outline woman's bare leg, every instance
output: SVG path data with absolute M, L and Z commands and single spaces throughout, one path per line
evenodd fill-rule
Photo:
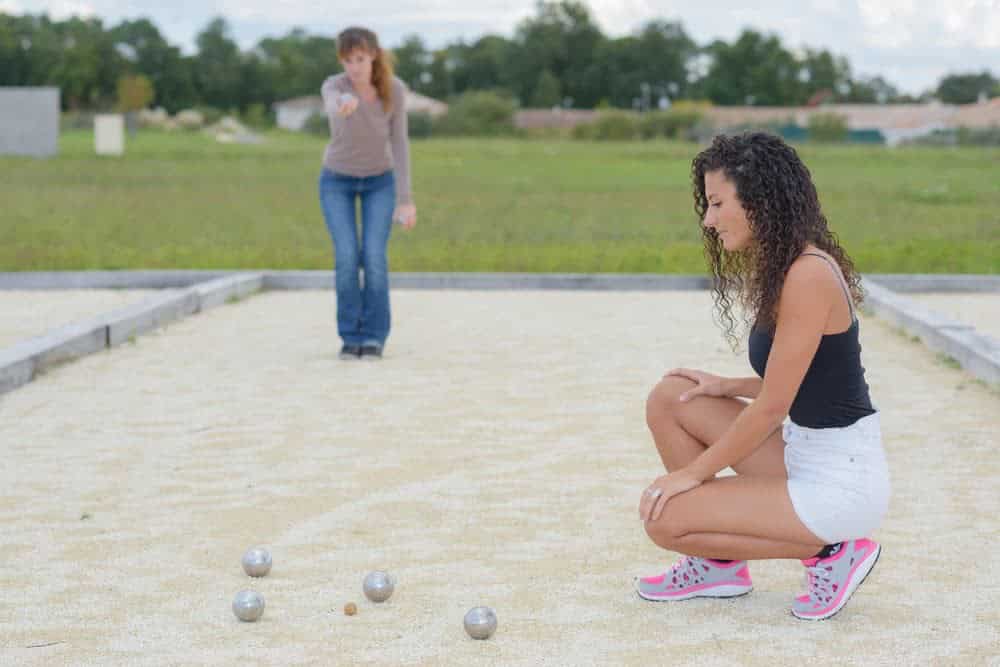
M 684 467 L 720 438 L 747 404 L 739 399 L 698 396 L 687 402 L 680 402 L 678 396 L 696 385 L 684 377 L 670 376 L 663 379 L 650 393 L 646 405 L 646 419 L 662 461 L 668 471 L 674 471 Z M 768 437 L 762 445 L 744 460 L 731 467 L 739 474 L 787 477 L 784 462 L 784 442 L 779 428 Z
M 646 531 L 654 542 L 661 547 L 689 555 L 722 559 L 741 560 L 776 558 L 808 558 L 816 554 L 825 543 L 802 524 L 794 510 L 783 478 L 739 475 L 711 480 L 696 488 L 669 499 L 659 520 L 645 522 Z

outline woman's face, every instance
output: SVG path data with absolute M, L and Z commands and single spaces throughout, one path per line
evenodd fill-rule
M 367 50 L 362 48 L 356 48 L 346 56 L 339 59 L 351 81 L 357 85 L 366 85 L 371 83 L 374 54 Z
M 733 252 L 745 249 L 753 242 L 753 234 L 744 209 L 738 198 L 735 185 L 727 178 L 721 169 L 705 173 L 705 192 L 708 205 L 702 224 L 707 228 L 714 229 L 718 235 L 726 251 Z

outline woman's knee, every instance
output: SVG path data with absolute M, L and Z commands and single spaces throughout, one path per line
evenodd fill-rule
M 368 281 L 374 286 L 382 286 L 388 283 L 388 262 L 385 252 L 375 252 L 367 251 L 363 253 L 363 258 L 366 281 Z
M 695 386 L 694 382 L 686 378 L 677 376 L 669 376 L 662 379 L 649 393 L 646 404 L 646 415 L 647 425 L 652 429 L 666 420 L 672 419 L 677 408 L 681 405 L 678 399 L 681 394 Z
M 356 248 L 346 243 L 335 247 L 335 265 L 338 270 L 356 273 L 360 266 L 360 256 Z
M 654 543 L 663 548 L 672 549 L 677 545 L 678 540 L 686 534 L 686 530 L 682 525 L 680 519 L 670 506 L 669 501 L 658 520 L 645 522 L 644 526 L 647 534 Z

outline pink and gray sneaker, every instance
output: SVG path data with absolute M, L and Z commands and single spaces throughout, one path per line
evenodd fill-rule
M 820 620 L 832 617 L 843 608 L 853 593 L 871 572 L 879 557 L 881 549 L 880 545 L 868 538 L 844 542 L 838 552 L 823 559 L 813 558 L 801 561 L 806 568 L 807 592 L 794 599 L 791 613 L 798 618 L 808 620 Z
M 753 588 L 746 561 L 732 561 L 727 563 L 699 557 L 685 556 L 662 575 L 635 579 L 637 593 L 644 599 L 653 601 L 676 600 L 684 600 L 698 597 L 721 598 L 735 597 L 749 593 Z

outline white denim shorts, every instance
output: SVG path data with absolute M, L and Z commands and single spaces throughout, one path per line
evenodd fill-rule
M 879 526 L 888 508 L 890 492 L 890 482 L 885 454 L 882 446 L 879 416 L 876 412 L 847 427 L 818 429 L 803 427 L 787 420 L 783 427 L 783 437 L 785 441 L 784 460 L 788 475 L 788 490 L 794 510 L 804 525 L 827 544 L 867 537 Z

